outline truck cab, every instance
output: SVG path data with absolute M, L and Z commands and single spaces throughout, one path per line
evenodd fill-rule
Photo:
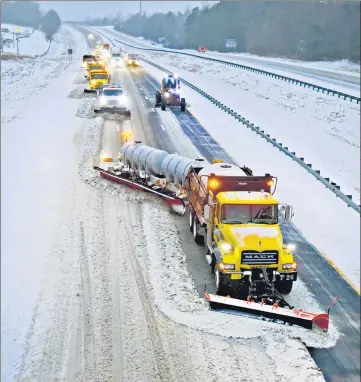
M 108 84 L 109 82 L 109 77 L 107 72 L 105 71 L 92 71 L 89 75 L 89 87 L 91 90 L 100 89 L 101 89 L 104 84 Z
M 200 244 L 205 241 L 208 248 L 207 259 L 215 276 L 217 294 L 231 294 L 246 298 L 251 287 L 260 295 L 266 285 L 267 279 L 280 293 L 288 294 L 292 291 L 293 282 L 297 280 L 297 267 L 293 257 L 293 245 L 284 245 L 279 218 L 279 201 L 272 195 L 271 188 L 275 185 L 276 179 L 267 174 L 263 176 L 253 176 L 251 170 L 224 163 L 215 163 L 201 170 L 198 174 L 191 171 L 189 175 L 190 226 L 196 242 Z M 291 206 L 286 206 L 284 220 L 290 220 L 293 212 Z
M 127 66 L 134 66 L 138 67 L 139 65 L 139 55 L 137 54 L 127 54 L 125 57 L 125 61 Z

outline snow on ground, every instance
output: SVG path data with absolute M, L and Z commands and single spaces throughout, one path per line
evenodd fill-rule
M 1 104 L 7 104 L 6 108 L 2 108 L 1 119 L 2 124 L 17 120 L 22 117 L 22 114 L 33 97 L 40 92 L 63 71 L 68 69 L 70 64 L 68 60 L 67 48 L 75 46 L 73 59 L 78 60 L 77 64 L 83 52 L 87 50 L 83 37 L 79 32 L 73 30 L 66 26 L 62 26 L 56 35 L 47 56 L 35 58 L 28 58 L 21 60 L 1 60 Z M 45 109 L 49 101 L 45 99 L 43 106 Z
M 295 207 L 294 222 L 308 240 L 331 259 L 349 278 L 360 289 L 360 222 L 359 215 L 353 210 L 347 207 L 344 202 L 337 198 L 310 174 L 296 163 L 277 150 L 270 144 L 248 129 L 233 118 L 187 87 L 183 87 L 183 93 L 190 105 L 193 112 L 200 122 L 228 153 L 241 165 L 248 165 L 255 174 L 270 173 L 278 177 L 276 196 L 283 202 L 287 202 Z M 150 72 L 155 78 L 161 78 L 162 72 L 148 64 L 143 63 L 144 68 Z M 189 79 L 187 74 L 184 79 Z
M 286 76 L 317 85 L 337 90 L 349 94 L 360 97 L 360 82 L 359 65 L 341 61 L 333 63 L 327 62 L 318 62 L 312 63 L 292 60 L 262 57 L 249 54 L 240 54 L 212 52 L 208 51 L 206 56 L 240 64 Z M 97 27 L 102 31 L 112 35 L 113 37 L 117 37 L 130 44 L 141 47 L 148 48 L 162 48 L 159 46 L 153 46 L 150 41 L 117 32 L 111 27 Z M 193 50 L 177 50 L 182 52 L 194 54 L 200 57 L 205 55 Z M 353 69 L 351 70 L 342 70 L 341 68 Z M 358 66 L 358 74 L 355 71 Z
M 45 34 L 37 29 L 33 33 L 33 29 L 28 27 L 23 27 L 15 25 L 7 24 L 1 24 L 1 28 L 8 28 L 10 32 L 15 32 L 16 28 L 20 28 L 20 34 L 30 33 L 30 37 L 21 38 L 19 41 L 19 53 L 22 55 L 38 55 L 42 54 L 47 50 L 49 46 L 49 42 L 45 38 Z M 17 45 L 15 40 L 15 44 L 12 44 L 10 48 L 4 45 L 4 52 L 17 53 Z M 13 40 L 13 34 L 11 33 L 2 32 L 1 35 L 3 39 L 9 39 Z
M 149 381 L 156 380 L 179 381 L 232 381 L 236 380 L 259 381 L 323 381 L 322 375 L 302 344 L 285 330 L 251 320 L 242 320 L 206 311 L 191 282 L 182 253 L 177 250 L 177 236 L 171 217 L 155 198 L 101 180 L 92 167 L 105 139 L 116 139 L 117 130 L 114 124 L 104 122 L 102 117 L 90 118 L 91 103 L 88 98 L 76 100 L 74 88 L 79 77 L 80 58 L 42 91 L 29 100 L 26 86 L 21 118 L 2 124 L 1 176 L 2 218 L 2 322 L 2 378 L 4 382 L 16 380 L 46 381 L 57 380 L 75 381 L 110 380 Z M 175 315 L 184 314 L 190 326 L 171 321 L 151 303 L 163 304 L 168 295 L 170 299 L 163 306 Z M 321 342 L 321 346 L 329 346 L 333 335 L 309 335 L 309 340 Z M 21 174 L 13 165 L 16 152 L 22 153 Z M 261 331 L 267 328 L 277 335 L 267 339 Z M 280 358 L 275 349 L 287 352 L 287 359 Z M 6 109 L 12 100 L 2 101 L 2 110 Z M 172 285 L 172 280 L 177 280 L 181 285 Z M 29 81 L 36 81 L 36 77 L 29 76 Z
M 321 170 L 321 174 L 340 185 L 344 193 L 353 195 L 355 201 L 359 203 L 360 197 L 360 105 L 342 100 L 315 92 L 306 88 L 291 87 L 280 81 L 215 63 L 172 54 L 152 53 L 142 53 L 148 58 L 169 70 L 177 72 L 180 76 L 205 91 L 261 128 L 293 151 L 300 157 L 304 157 L 307 163 L 312 163 L 313 168 Z

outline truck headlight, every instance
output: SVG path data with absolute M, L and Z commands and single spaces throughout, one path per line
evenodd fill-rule
M 283 264 L 282 267 L 282 269 L 287 270 L 296 270 L 297 268 L 297 264 L 295 263 L 286 263 L 288 264 Z
M 286 245 L 283 245 L 283 248 L 288 250 L 289 251 L 294 251 L 296 248 L 295 244 L 290 243 Z
M 221 246 L 219 246 L 223 253 L 224 254 L 226 254 L 232 251 L 233 251 L 233 247 L 228 243 L 226 242 L 224 242 L 219 245 Z
M 222 262 L 221 262 L 219 263 L 218 264 L 218 268 L 220 271 L 227 270 L 235 270 L 235 264 L 226 264 Z
M 166 98 L 169 98 L 170 97 L 170 93 L 168 92 L 166 92 L 165 95 Z

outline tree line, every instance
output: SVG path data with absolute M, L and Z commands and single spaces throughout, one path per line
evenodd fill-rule
M 157 42 L 161 36 L 167 39 L 169 47 L 179 49 L 195 49 L 202 45 L 211 50 L 222 52 L 230 51 L 225 45 L 225 39 L 237 39 L 237 45 L 236 52 L 246 52 L 263 56 L 278 57 L 285 57 L 304 60 L 333 60 L 346 59 L 356 62 L 360 62 L 360 2 L 324 0 L 320 1 L 302 1 L 232 2 L 222 1 L 210 7 L 197 8 L 181 13 L 157 13 L 149 16 L 145 14 L 135 14 L 115 27 L 120 30 L 135 36 L 140 36 Z
M 54 10 L 50 10 L 44 13 L 40 10 L 39 4 L 33 1 L 1 1 L 1 19 L 2 23 L 14 24 L 20 26 L 29 27 L 41 30 L 45 35 L 46 40 L 50 42 L 61 25 L 61 21 L 59 15 Z

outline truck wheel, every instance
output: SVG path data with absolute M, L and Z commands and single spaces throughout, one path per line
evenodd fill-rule
M 291 280 L 282 280 L 284 281 L 279 280 L 275 282 L 275 288 L 279 293 L 287 295 L 292 291 L 293 283 L 293 281 Z
M 162 104 L 161 103 L 161 96 L 160 92 L 156 92 L 156 105 Z
M 189 228 L 192 233 L 193 231 L 193 215 L 192 211 L 189 211 Z
M 166 102 L 164 98 L 162 98 L 161 101 L 161 110 L 164 111 L 166 110 Z
M 221 295 L 223 296 L 227 295 L 229 290 L 228 285 L 226 281 L 225 276 L 220 272 L 219 271 L 217 265 L 216 265 L 214 273 L 215 278 L 216 292 L 217 295 Z
M 198 234 L 198 225 L 197 218 L 195 215 L 193 218 L 193 233 L 194 241 L 199 245 L 203 245 L 204 243 L 204 238 L 203 236 Z
M 181 111 L 184 112 L 186 108 L 186 105 L 185 98 L 181 98 L 180 103 Z

